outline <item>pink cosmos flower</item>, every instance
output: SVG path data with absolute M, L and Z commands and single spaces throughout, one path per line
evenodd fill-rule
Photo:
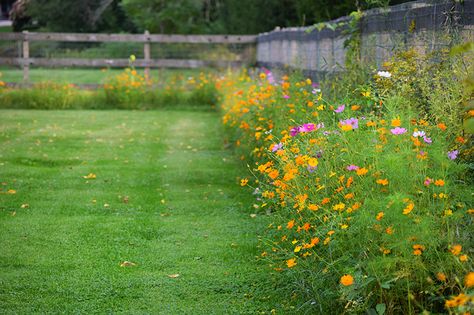
M 293 137 L 300 133 L 306 132 L 310 132 L 325 126 L 320 124 L 316 125 L 312 123 L 308 123 L 299 126 L 293 127 L 290 131 L 290 135 Z
M 283 145 L 281 142 L 277 144 L 274 144 L 273 148 L 272 146 L 272 152 L 275 152 L 281 149 L 282 149 Z
M 459 153 L 459 151 L 457 150 L 452 150 L 454 151 L 449 151 L 448 154 L 447 153 L 449 159 L 454 160 L 456 159 Z
M 355 165 L 352 165 L 352 164 L 346 167 L 348 168 L 345 168 L 349 171 L 354 171 L 359 169 L 359 167 Z
M 344 111 L 345 109 L 345 105 L 343 105 L 339 106 L 336 110 L 333 111 L 336 113 L 340 113 Z
M 354 117 L 345 120 L 341 120 L 340 123 L 342 125 L 351 125 L 352 127 L 352 129 L 356 129 L 360 126 L 358 126 L 358 122 L 359 122 L 357 118 L 353 118 Z
M 397 128 L 394 128 L 390 130 L 392 134 L 396 135 L 400 135 L 406 133 L 407 131 L 407 129 L 399 127 L 395 127 Z
M 432 143 L 432 139 L 428 137 L 424 136 L 423 139 L 425 143 L 430 144 Z

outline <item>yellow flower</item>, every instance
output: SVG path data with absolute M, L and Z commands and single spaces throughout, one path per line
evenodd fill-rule
M 345 275 L 343 275 L 340 279 L 340 283 L 345 286 L 348 286 L 353 285 L 354 281 L 354 279 L 351 275 L 347 274 Z
M 246 186 L 248 182 L 248 179 L 244 178 L 246 179 L 241 179 L 240 185 L 242 186 Z
M 319 163 L 317 159 L 315 158 L 309 158 L 308 161 L 308 165 L 311 167 L 316 167 L 318 164 Z
M 408 215 L 413 209 L 414 208 L 414 204 L 413 203 L 409 203 L 403 211 L 403 213 L 404 215 Z
M 353 129 L 352 125 L 348 124 L 345 124 L 341 126 L 341 129 L 344 131 L 349 131 Z
M 96 179 L 96 174 L 92 173 L 90 173 L 87 175 L 82 177 L 85 179 Z
M 357 175 L 362 176 L 366 174 L 367 174 L 368 170 L 369 169 L 364 168 L 360 168 L 356 170 Z
M 337 204 L 333 206 L 333 210 L 341 210 L 345 209 L 345 205 L 344 203 L 341 203 Z
M 297 246 L 294 248 L 294 252 L 297 253 L 301 251 L 302 246 Z

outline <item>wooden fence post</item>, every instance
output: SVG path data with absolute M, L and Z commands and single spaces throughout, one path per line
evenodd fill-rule
M 147 40 L 144 44 L 144 59 L 146 64 L 144 72 L 146 81 L 149 81 L 150 79 L 150 64 L 151 58 L 150 45 L 150 41 L 148 35 L 150 35 L 149 31 L 147 30 L 146 29 L 145 34 Z
M 23 82 L 28 84 L 29 80 L 29 53 L 29 52 L 28 31 L 23 31 L 22 51 L 23 67 Z

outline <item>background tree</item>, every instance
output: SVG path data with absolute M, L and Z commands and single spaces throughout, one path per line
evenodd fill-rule
M 249 0 L 97 0 L 22 0 L 18 0 L 27 3 L 27 16 L 40 27 L 46 30 L 68 32 L 99 32 L 103 31 L 114 32 L 142 32 L 148 29 L 151 33 L 206 34 L 212 33 L 243 34 L 253 34 L 270 31 L 276 27 L 306 26 L 347 15 L 356 10 L 401 3 L 408 0 Z

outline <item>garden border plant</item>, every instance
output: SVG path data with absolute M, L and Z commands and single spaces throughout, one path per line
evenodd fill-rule
M 472 136 L 463 128 L 462 119 L 472 119 L 473 111 L 466 111 L 462 105 L 472 97 L 472 91 L 464 88 L 461 81 L 470 71 L 460 62 L 469 56 L 455 57 L 444 51 L 437 55 L 440 68 L 433 67 L 432 56 L 422 57 L 409 52 L 397 55 L 383 71 L 375 72 L 364 84 L 355 87 L 351 84 L 338 86 L 330 101 L 326 101 L 324 83 L 320 88 L 308 79 L 284 76 L 279 80 L 268 70 L 262 71 L 257 79 L 244 74 L 219 83 L 224 92 L 223 122 L 228 128 L 229 140 L 247 162 L 254 178 L 243 178 L 240 185 L 251 188 L 256 198 L 254 207 L 273 214 L 274 222 L 269 227 L 261 258 L 267 261 L 287 297 L 282 303 L 281 310 L 295 308 L 300 311 L 353 313 L 370 312 L 376 314 L 391 313 L 442 312 L 462 313 L 472 308 L 474 279 L 470 237 L 474 212 L 471 192 Z M 444 104 L 437 100 L 448 89 L 449 93 L 442 98 Z

